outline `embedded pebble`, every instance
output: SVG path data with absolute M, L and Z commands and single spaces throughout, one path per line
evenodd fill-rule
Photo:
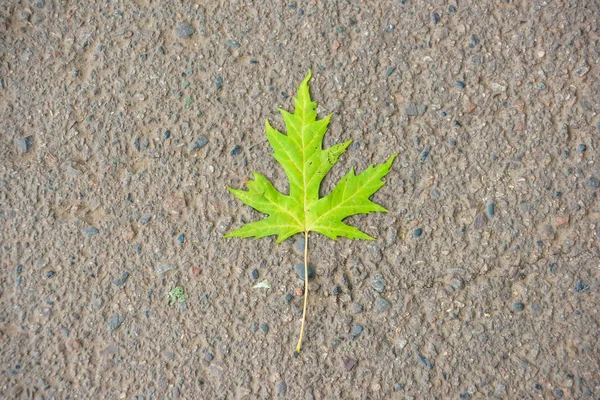
M 518 311 L 523 311 L 525 306 L 524 305 L 523 303 L 515 303 L 513 306 L 513 310 Z
M 258 269 L 253 269 L 251 272 L 252 279 L 253 279 L 257 280 L 259 277 L 259 273 Z
M 416 238 L 420 237 L 421 236 L 423 231 L 422 228 L 418 228 L 413 231 L 413 237 Z
M 99 231 L 96 227 L 86 227 L 83 232 L 86 237 L 90 238 L 96 234 L 100 232 Z
M 113 284 L 117 285 L 115 286 L 120 286 L 126 283 L 127 280 L 129 276 L 129 274 L 128 272 L 124 272 L 121 278 L 118 279 L 113 281 Z
M 177 241 L 181 244 L 183 244 L 185 240 L 185 236 L 184 234 L 180 234 L 177 239 Z
M 277 393 L 280 395 L 285 395 L 287 391 L 287 386 L 285 382 L 283 381 L 282 381 L 278 383 L 277 388 Z
M 300 278 L 300 279 L 304 280 L 305 278 L 305 267 L 303 263 L 299 263 L 294 265 L 294 269 Z M 310 263 L 309 262 L 307 267 L 308 271 L 308 279 L 311 280 L 314 278 L 315 274 L 314 266 Z
M 125 316 L 123 314 L 115 313 L 110 316 L 108 323 L 109 321 L 109 331 L 112 332 L 119 328 L 124 321 L 125 320 Z
M 380 296 L 376 299 L 375 306 L 375 311 L 378 313 L 382 313 L 386 311 L 390 308 L 391 305 L 389 301 L 384 298 Z
M 351 330 L 350 334 L 352 339 L 354 339 L 361 335 L 362 331 L 363 333 L 364 328 L 362 325 L 354 323 L 351 329 Z
M 494 203 L 489 203 L 486 208 L 488 218 L 489 217 L 493 217 L 495 212 L 495 207 Z
M 265 334 L 267 334 L 269 331 L 269 327 L 266 323 L 262 323 L 260 326 L 261 331 Z
M 190 151 L 195 151 L 204 147 L 208 144 L 208 138 L 204 135 L 198 135 L 190 147 Z
M 188 24 L 182 23 L 175 30 L 176 37 L 185 38 L 189 37 L 195 33 L 195 28 Z
M 593 177 L 590 177 L 587 183 L 587 185 L 589 188 L 596 189 L 600 187 L 600 182 L 597 178 Z
M 376 291 L 380 293 L 384 292 L 385 291 L 386 285 L 386 281 L 383 276 L 382 274 L 377 274 L 372 277 L 371 282 L 371 287 Z
M 347 372 L 351 371 L 357 364 L 357 360 L 354 359 L 349 357 L 343 357 L 342 360 L 342 365 L 343 369 Z
M 28 153 L 31 149 L 33 145 L 34 136 L 28 136 L 26 137 L 17 139 L 16 141 L 17 147 L 18 149 L 21 154 Z

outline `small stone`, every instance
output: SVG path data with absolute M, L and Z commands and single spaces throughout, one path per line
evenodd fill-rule
M 89 238 L 90 238 L 96 234 L 100 232 L 99 231 L 96 227 L 86 227 L 83 231 L 84 235 Z
M 585 283 L 581 280 L 578 280 L 575 285 L 574 288 L 575 292 L 582 293 L 588 292 L 590 288 L 588 285 L 584 284 Z
M 422 232 L 422 228 L 418 228 L 413 231 L 413 237 L 416 238 L 417 238 L 421 236 L 423 231 Z
M 488 218 L 489 217 L 493 217 L 495 212 L 495 207 L 494 203 L 489 203 L 486 208 Z
M 228 45 L 234 49 L 236 49 L 240 47 L 240 45 L 237 41 L 233 40 L 227 40 L 226 43 Z
M 109 319 L 109 331 L 112 332 L 119 328 L 122 323 L 124 322 L 125 317 L 123 314 L 113 313 Z
M 396 67 L 389 67 L 386 71 L 386 73 L 385 73 L 388 78 L 396 69 Z
M 456 81 L 455 84 L 455 86 L 461 89 L 464 89 L 466 85 L 465 84 L 464 82 L 460 81 Z
M 585 144 L 580 144 L 578 147 L 578 152 L 581 153 L 585 152 L 587 148 Z
M 198 135 L 192 144 L 190 148 L 190 151 L 195 151 L 204 147 L 208 144 L 208 140 L 206 136 L 204 135 Z
M 260 330 L 265 334 L 267 334 L 269 331 L 269 327 L 266 323 L 262 323 L 260 326 Z
M 129 276 L 129 274 L 128 272 L 124 272 L 121 278 L 118 279 L 113 281 L 113 284 L 117 285 L 115 286 L 120 286 L 124 284 L 127 280 Z
M 157 263 L 155 266 L 155 271 L 156 271 L 158 275 L 162 275 L 167 272 L 176 268 L 172 265 L 171 264 L 161 263 Z
M 378 313 L 382 313 L 386 311 L 390 308 L 391 305 L 389 301 L 384 298 L 380 296 L 376 299 L 375 306 L 375 311 Z
M 176 37 L 185 38 L 189 37 L 195 33 L 195 28 L 188 24 L 182 23 L 175 30 Z
M 516 311 L 523 311 L 524 309 L 524 304 L 522 303 L 515 303 L 513 306 L 513 310 Z
M 292 301 L 293 297 L 290 293 L 286 293 L 284 297 L 284 299 L 286 303 L 290 303 Z
M 303 263 L 299 263 L 294 265 L 294 268 L 300 279 L 304 280 L 305 278 L 305 268 Z M 315 275 L 315 271 L 313 266 L 310 262 L 307 267 L 308 271 L 308 279 L 311 280 L 313 279 Z
M 351 311 L 356 314 L 364 312 L 363 311 L 363 307 L 361 304 L 357 303 L 353 303 L 351 307 Z
M 455 277 L 450 280 L 450 286 L 454 291 L 458 291 L 462 289 L 463 289 L 464 285 L 463 280 L 459 277 Z
M 556 398 L 562 398 L 564 394 L 563 390 L 559 389 L 555 389 L 554 394 Z
M 148 215 L 140 219 L 140 224 L 143 225 L 147 224 L 152 219 L 152 215 Z
M 404 386 L 402 384 L 398 383 L 397 382 L 394 386 L 394 390 L 397 391 L 403 390 Z
M 376 291 L 380 293 L 381 293 L 385 290 L 386 286 L 386 282 L 382 274 L 377 274 L 372 277 L 371 282 L 371 287 Z
M 252 333 L 256 333 L 259 329 L 259 324 L 256 322 L 255 322 L 250 326 L 250 330 Z
M 409 116 L 415 116 L 419 115 L 418 112 L 418 110 L 416 104 L 412 103 L 405 108 L 405 114 Z
M 44 8 L 45 4 L 45 0 L 35 0 L 33 3 L 34 7 L 39 8 Z
M 431 18 L 434 25 L 437 25 L 440 21 L 440 16 L 439 14 L 434 12 L 434 13 L 431 14 Z
M 31 149 L 33 145 L 34 137 L 32 136 L 28 136 L 24 138 L 20 138 L 16 140 L 17 147 L 19 151 L 21 154 L 28 153 Z
M 170 130 L 166 130 L 163 134 L 163 136 L 165 140 L 170 138 L 171 134 Z
M 587 183 L 587 185 L 589 188 L 596 189 L 600 187 L 600 183 L 598 179 L 594 177 L 590 177 Z
M 220 91 L 222 89 L 223 83 L 223 78 L 220 76 L 218 76 L 216 80 L 216 91 Z
M 187 88 L 190 84 L 191 83 L 187 80 L 184 80 L 182 83 L 181 87 L 183 90 Z
M 351 330 L 350 334 L 352 339 L 354 339 L 361 335 L 362 331 L 363 333 L 364 328 L 362 325 L 354 323 L 351 329 Z
M 449 5 L 448 7 L 448 11 L 451 13 L 455 13 L 456 11 L 456 7 L 452 5 Z
M 251 275 L 253 279 L 257 280 L 259 277 L 259 271 L 257 269 L 253 269 L 251 272 Z
M 237 145 L 231 150 L 230 155 L 233 156 L 240 154 L 242 151 L 242 147 L 238 145 Z
M 341 289 L 340 286 L 337 285 L 333 287 L 332 294 L 335 295 L 339 295 L 341 293 Z
M 208 351 L 205 355 L 205 359 L 208 361 L 212 361 L 214 358 L 213 354 L 209 352 Z
M 181 244 L 183 244 L 185 240 L 185 236 L 184 234 L 180 234 L 177 239 L 177 241 Z
M 283 381 L 282 381 L 278 383 L 277 388 L 277 393 L 280 395 L 285 395 L 287 391 L 287 386 L 285 382 Z
M 343 369 L 347 372 L 351 371 L 357 364 L 357 362 L 355 359 L 348 357 L 343 357 L 342 360 L 342 365 Z
M 51 278 L 55 275 L 55 271 L 47 271 L 46 274 L 45 274 L 47 278 Z

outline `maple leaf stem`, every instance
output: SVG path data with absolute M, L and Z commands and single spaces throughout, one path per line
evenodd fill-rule
M 305 231 L 304 262 L 304 297 L 303 314 L 302 319 L 301 330 L 297 346 L 295 351 L 299 354 L 300 353 L 303 339 L 306 317 L 307 306 L 308 294 L 308 282 L 309 278 L 308 273 L 308 230 Z

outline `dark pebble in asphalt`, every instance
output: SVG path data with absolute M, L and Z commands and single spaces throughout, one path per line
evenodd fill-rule
M 129 274 L 128 272 L 124 272 L 121 278 L 113 281 L 114 284 L 118 286 L 124 285 L 127 280 L 129 276 Z
M 455 13 L 456 11 L 456 7 L 452 5 L 451 4 L 448 8 L 448 11 L 451 13 Z
M 208 144 L 208 140 L 206 136 L 204 135 L 198 135 L 194 141 L 191 146 L 190 151 L 194 151 L 204 147 Z
M 516 303 L 513 305 L 513 309 L 516 311 L 523 311 L 524 309 L 524 304 L 522 303 Z
M 231 150 L 230 155 L 233 156 L 240 154 L 242 150 L 241 146 L 237 145 Z
M 590 287 L 583 282 L 582 280 L 578 280 L 575 285 L 574 288 L 575 291 L 580 293 L 584 293 L 589 291 Z
M 266 323 L 262 323 L 260 326 L 261 331 L 265 334 L 267 334 L 269 331 L 269 327 Z
M 181 244 L 183 244 L 185 240 L 185 236 L 184 234 L 180 234 L 177 239 L 177 241 Z
M 389 76 L 396 70 L 396 67 L 389 67 L 386 71 L 386 76 L 390 77 Z
M 578 152 L 582 153 L 586 151 L 587 148 L 585 144 L 580 144 L 578 147 Z
M 219 91 L 222 89 L 223 83 L 223 78 L 220 76 L 218 76 L 216 80 L 216 90 Z
M 420 156 L 420 162 L 423 163 L 424 163 L 428 156 L 430 152 L 431 148 L 431 146 L 427 146 L 422 152 Z
M 563 390 L 559 389 L 555 389 L 554 394 L 556 398 L 562 398 L 564 394 Z
M 99 230 L 95 227 L 86 227 L 83 232 L 86 237 L 90 238 L 99 232 Z
M 385 292 L 386 285 L 386 281 L 382 274 L 377 274 L 372 277 L 371 282 L 371 287 L 376 291 L 381 294 L 384 290 Z
M 166 130 L 163 135 L 164 139 L 169 139 L 171 135 L 171 134 L 170 130 Z
M 339 285 L 338 287 L 337 285 L 335 286 L 334 287 L 332 291 L 333 295 L 339 295 L 341 293 L 341 289 Z
M 398 383 L 394 385 L 394 390 L 399 391 L 403 389 L 405 387 L 402 384 Z
M 417 238 L 421 236 L 423 231 L 422 230 L 421 228 L 418 228 L 413 231 L 413 237 Z
M 590 177 L 587 183 L 587 185 L 589 188 L 596 189 L 600 187 L 600 183 L 599 180 L 594 177 Z
M 440 22 L 440 15 L 437 13 L 432 13 L 431 17 L 433 22 L 435 26 L 436 25 Z
M 233 48 L 236 49 L 240 47 L 240 45 L 237 41 L 233 40 L 228 40 L 226 41 L 227 45 L 228 45 Z
M 55 271 L 48 271 L 46 272 L 46 276 L 47 278 L 51 278 L 55 275 Z
M 187 24 L 180 24 L 175 30 L 176 37 L 177 36 L 181 38 L 185 38 L 189 37 L 194 34 L 195 30 L 191 25 Z
M 205 359 L 208 361 L 212 361 L 214 358 L 213 354 L 209 352 L 208 351 L 205 355 Z
M 489 203 L 487 206 L 486 211 L 487 209 L 487 216 L 489 217 L 493 217 L 495 213 L 495 207 L 494 203 Z
M 294 268 L 299 277 L 303 280 L 305 279 L 304 263 L 299 263 L 294 265 Z M 315 274 L 314 268 L 312 264 L 308 263 L 308 279 L 311 280 L 314 278 Z
M 351 329 L 351 330 L 350 334 L 352 338 L 353 339 L 358 338 L 356 337 L 360 336 L 364 329 L 364 328 L 362 325 L 354 323 Z
M 28 136 L 26 137 L 17 139 L 16 141 L 17 147 L 20 153 L 26 153 L 30 151 L 33 145 L 34 137 L 32 136 Z
M 353 303 L 351 307 L 352 312 L 356 314 L 361 313 L 363 312 L 363 308 L 361 304 L 357 303 Z
M 460 81 L 456 81 L 455 84 L 455 86 L 461 89 L 464 89 L 466 85 L 465 84 L 464 82 Z
M 152 218 L 152 216 L 151 215 L 143 217 L 140 221 L 140 224 L 143 225 L 147 224 Z
M 380 296 L 376 299 L 375 307 L 375 311 L 378 313 L 382 313 L 386 311 L 390 308 L 391 305 L 389 301 L 384 298 Z
M 278 383 L 277 388 L 277 393 L 280 395 L 285 395 L 287 391 L 287 386 L 285 382 L 283 381 L 282 381 Z
M 124 322 L 125 316 L 121 314 L 115 313 L 114 315 L 113 313 L 109 319 L 109 331 L 112 332 L 114 331 Z
M 342 366 L 344 370 L 348 372 L 352 370 L 357 364 L 357 360 L 354 359 L 349 357 L 343 357 L 342 360 Z
M 257 280 L 259 277 L 259 271 L 257 269 L 253 269 L 251 272 L 251 275 L 253 279 Z
M 286 293 L 284 297 L 284 300 L 288 303 L 292 301 L 293 297 L 290 293 Z

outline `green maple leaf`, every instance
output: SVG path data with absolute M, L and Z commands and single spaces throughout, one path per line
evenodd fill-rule
M 384 212 L 388 210 L 368 199 L 386 183 L 381 179 L 389 172 L 396 154 L 392 155 L 386 162 L 375 167 L 371 166 L 356 176 L 353 167 L 326 197 L 319 198 L 319 190 L 322 180 L 350 145 L 351 140 L 323 149 L 323 140 L 331 115 L 317 121 L 316 104 L 310 98 L 308 82 L 312 76 L 310 71 L 299 87 L 293 114 L 279 108 L 288 131 L 286 136 L 272 127 L 267 119 L 266 124 L 266 136 L 274 151 L 273 156 L 282 166 L 289 180 L 290 186 L 289 195 L 281 194 L 264 175 L 253 171 L 254 180 L 247 182 L 248 191 L 228 188 L 240 201 L 269 216 L 259 221 L 249 223 L 224 237 L 253 237 L 258 238 L 278 234 L 277 243 L 297 233 L 315 231 L 333 239 L 341 236 L 353 239 L 375 239 L 357 228 L 343 223 L 343 219 L 356 214 L 368 214 L 372 212 Z
M 224 238 L 237 237 L 252 237 L 259 238 L 276 234 L 278 243 L 302 231 L 305 235 L 305 248 L 304 255 L 305 277 L 308 276 L 308 231 L 315 231 L 335 240 L 339 237 L 373 240 L 375 239 L 355 227 L 345 224 L 342 220 L 353 215 L 388 211 L 383 207 L 368 199 L 386 183 L 381 179 L 387 175 L 397 154 L 392 155 L 386 162 L 377 166 L 371 166 L 356 176 L 353 168 L 344 176 L 330 193 L 324 197 L 319 198 L 319 189 L 323 179 L 350 145 L 351 140 L 323 149 L 323 138 L 327 130 L 331 115 L 317 121 L 316 103 L 311 100 L 308 85 L 311 75 L 311 70 L 300 85 L 295 102 L 295 109 L 293 114 L 280 108 L 287 131 L 287 136 L 275 129 L 266 120 L 266 136 L 274 151 L 273 155 L 283 168 L 289 180 L 289 195 L 279 192 L 264 175 L 253 171 L 254 179 L 245 184 L 249 190 L 227 189 L 243 202 L 268 216 L 260 221 L 249 223 L 227 234 Z M 305 279 L 304 306 L 301 332 L 296 352 L 300 352 L 306 317 L 308 286 L 308 279 Z

